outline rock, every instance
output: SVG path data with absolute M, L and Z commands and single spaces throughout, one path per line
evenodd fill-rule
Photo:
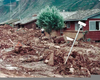
M 78 51 L 79 54 L 83 55 L 84 52 L 82 51 Z
M 17 53 L 19 52 L 19 48 L 17 47 L 16 46 L 14 51 Z
M 86 77 L 90 77 L 91 76 L 90 72 L 87 68 L 81 67 L 81 75 L 85 75 Z
M 36 44 L 37 46 L 40 42 L 39 38 L 34 37 L 35 46 Z
M 40 52 L 36 51 L 37 54 Z
M 41 56 L 40 55 L 39 60 L 41 60 L 45 57 L 43 56 Z
M 58 49 L 61 47 L 59 46 L 53 46 Z
M 22 57 L 19 58 L 20 61 L 23 61 L 26 60 Z
M 91 70 L 91 74 L 100 75 L 100 68 L 98 67 L 93 68 Z
M 49 49 L 54 51 L 55 47 L 54 49 L 54 46 L 49 46 Z
M 47 63 L 50 61 L 46 59 L 46 60 L 43 62 L 47 64 Z
M 70 71 L 73 75 L 74 73 L 74 68 L 70 68 Z
M 54 53 L 51 53 L 49 57 L 48 64 L 52 66 L 54 65 Z
M 87 51 L 87 54 L 93 54 L 96 55 L 93 53 L 96 53 L 95 50 L 91 49 L 87 49 L 86 53 Z
M 49 37 L 45 36 L 41 38 L 43 39 L 41 40 L 49 40 Z
M 40 41 L 42 42 L 40 43 L 47 44 L 47 41 Z
M 74 45 L 74 46 L 78 46 L 78 42 L 76 41 Z
M 56 45 L 53 43 L 47 43 L 46 45 L 50 47 Z
M 54 39 L 54 43 L 59 43 L 66 42 L 63 36 L 60 36 Z

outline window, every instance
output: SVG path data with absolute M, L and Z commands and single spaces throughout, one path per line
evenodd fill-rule
M 100 21 L 89 21 L 89 30 L 92 31 L 96 31 L 100 30 Z
M 66 24 L 68 29 L 69 27 L 70 29 L 70 22 L 67 22 Z
M 100 30 L 100 22 L 98 21 L 96 21 L 96 29 L 99 30 Z
M 78 30 L 80 26 L 77 21 L 76 23 L 75 21 L 75 31 L 77 31 Z M 83 28 L 79 29 L 81 30 L 83 30 Z

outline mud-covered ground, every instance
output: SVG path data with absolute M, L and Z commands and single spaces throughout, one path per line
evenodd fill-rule
M 22 29 L 13 28 L 9 26 L 5 25 L 6 26 L 0 26 L 0 77 L 36 77 L 40 78 L 49 77 L 91 77 L 91 74 L 96 75 L 100 75 L 100 43 L 88 42 L 77 41 L 75 44 L 71 54 L 66 64 L 64 64 L 66 58 L 68 54 L 72 44 L 72 42 L 66 41 L 64 41 L 63 36 L 56 37 L 52 37 L 52 40 L 49 39 L 49 37 L 43 35 L 40 31 L 41 30 L 25 29 L 20 28 Z M 19 45 L 17 44 L 20 43 Z

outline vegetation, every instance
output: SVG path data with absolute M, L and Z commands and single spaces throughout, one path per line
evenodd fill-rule
M 45 8 L 41 10 L 41 11 L 38 16 L 37 23 L 37 24 L 40 28 L 44 28 L 46 32 L 50 34 L 52 31 L 53 30 L 59 30 L 63 28 L 64 26 L 64 20 L 62 16 L 60 15 L 59 11 L 56 7 L 52 7 L 50 8 L 49 6 Z
M 59 9 L 61 11 L 65 10 L 66 11 L 73 11 L 82 10 L 93 9 L 94 7 L 96 8 L 100 8 L 99 6 L 100 2 L 99 0 L 69 0 L 71 1 L 67 0 L 20 0 L 20 2 L 17 1 L 16 3 L 16 0 L 11 0 L 12 4 L 13 5 L 14 5 L 12 8 L 11 15 L 12 13 L 12 18 L 14 19 L 19 18 L 19 4 L 19 2 L 21 6 L 20 7 L 21 7 L 20 10 L 21 8 L 20 13 L 21 19 L 25 19 L 24 18 L 32 16 L 34 14 L 38 14 L 38 11 L 39 13 L 41 9 L 48 5 L 51 6 L 56 6 L 58 10 Z M 9 6 L 8 7 L 9 3 L 10 0 L 4 0 L 2 5 L 0 7 L 0 22 L 3 22 L 10 19 L 10 15 L 9 17 L 10 13 Z M 16 5 L 13 4 L 17 3 L 16 4 Z

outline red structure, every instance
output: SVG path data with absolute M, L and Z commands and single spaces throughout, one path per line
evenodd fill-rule
M 87 26 L 83 29 L 85 30 L 88 30 L 90 32 L 87 33 L 86 37 L 96 41 L 96 40 L 100 40 L 100 30 L 96 30 L 92 31 L 89 30 L 89 21 L 100 21 L 100 19 L 88 19 L 86 22 Z
M 67 26 L 67 31 L 71 31 L 72 33 L 72 31 L 77 32 L 77 31 L 79 28 L 79 26 L 78 21 L 82 21 L 82 22 L 86 23 L 86 27 L 83 27 L 80 32 L 84 34 L 85 31 L 87 31 L 86 35 L 85 36 L 86 39 L 90 39 L 94 41 L 99 41 L 100 39 L 100 10 L 98 10 L 94 9 L 94 11 L 92 10 L 80 11 L 66 18 L 68 19 L 65 20 L 66 28 Z

